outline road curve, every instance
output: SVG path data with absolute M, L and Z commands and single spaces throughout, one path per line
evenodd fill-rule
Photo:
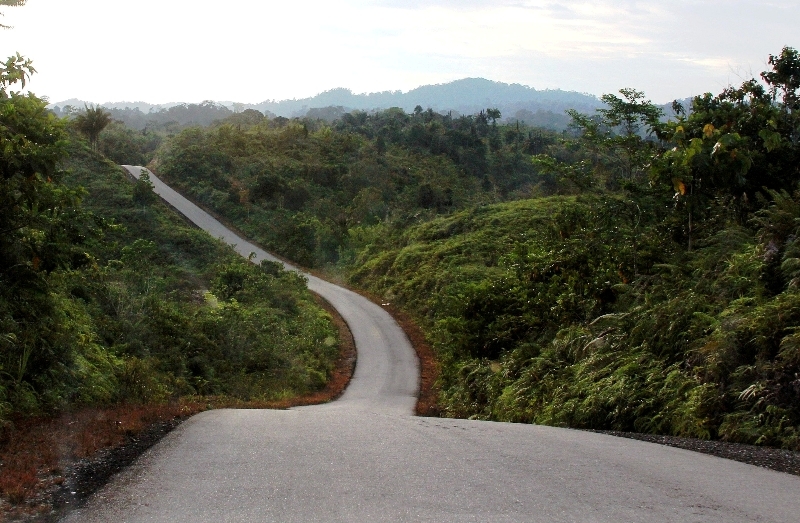
M 681 449 L 567 429 L 527 425 L 415 417 L 411 415 L 416 387 L 416 362 L 406 339 L 383 310 L 357 295 L 310 277 L 308 286 L 334 303 L 351 326 L 359 349 L 356 375 L 342 398 L 330 404 L 279 411 L 230 409 L 205 412 L 189 419 L 96 494 L 87 505 L 68 516 L 66 522 L 313 522 L 431 521 L 564 522 L 796 522 L 800 513 L 800 478 Z M 272 258 L 216 224 L 206 227 L 207 216 L 170 195 L 167 187 L 151 176 L 158 193 L 213 235 L 235 244 L 243 256 L 255 251 L 258 258 Z M 136 176 L 140 168 L 126 167 Z
M 279 259 L 237 235 L 214 218 L 167 185 L 148 169 L 148 174 L 157 194 L 199 227 L 230 245 L 244 257 L 253 256 L 253 261 L 271 260 L 282 263 L 286 269 L 301 272 L 308 280 L 308 287 L 332 304 L 351 328 L 358 352 L 356 367 L 352 381 L 336 404 L 337 408 L 357 408 L 397 414 L 413 414 L 419 382 L 419 365 L 415 352 L 403 330 L 384 309 L 358 294 L 301 271 L 296 267 Z M 138 179 L 143 167 L 124 165 L 125 170 Z

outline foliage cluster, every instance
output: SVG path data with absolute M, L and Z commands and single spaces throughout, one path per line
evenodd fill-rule
M 77 130 L 88 138 L 93 149 L 97 150 L 97 144 L 100 133 L 111 123 L 111 115 L 99 106 L 94 106 L 90 107 L 87 105 L 84 110 L 76 114 L 72 124 Z
M 155 130 L 151 128 L 132 129 L 120 120 L 114 118 L 114 114 L 99 106 L 87 106 L 80 110 L 68 106 L 67 110 L 52 109 L 51 112 L 57 116 L 63 116 L 69 130 L 75 131 L 88 139 L 93 149 L 101 153 L 107 158 L 120 165 L 147 165 L 152 159 L 156 150 L 161 143 L 165 135 L 165 130 Z
M 120 169 L 69 134 L 66 123 L 47 111 L 42 99 L 10 90 L 12 84 L 25 81 L 32 70 L 30 63 L 17 55 L 3 65 L 0 95 L 0 200 L 0 424 L 13 415 L 41 414 L 84 405 L 104 405 L 128 402 L 160 402 L 183 395 L 226 395 L 246 399 L 274 399 L 315 390 L 325 384 L 337 353 L 337 340 L 328 315 L 315 305 L 301 277 L 274 264 L 251 265 L 227 247 L 194 228 L 154 197 L 145 182 L 131 184 Z
M 155 152 L 163 140 L 163 134 L 147 129 L 139 131 L 134 130 L 115 120 L 111 122 L 98 136 L 97 150 L 107 158 L 117 164 L 122 165 L 146 165 L 153 159 Z
M 545 188 L 556 190 L 558 183 L 549 175 L 541 175 L 530 154 L 543 152 L 556 145 L 556 135 L 546 131 L 529 129 L 521 125 L 498 125 L 499 111 L 490 109 L 477 115 L 455 118 L 419 108 L 410 115 L 396 108 L 371 114 L 363 112 L 348 113 L 331 126 L 319 121 L 264 118 L 255 111 L 240 113 L 208 129 L 191 128 L 169 138 L 158 151 L 156 167 L 164 178 L 205 205 L 235 222 L 241 230 L 267 247 L 305 266 L 322 267 L 353 257 L 348 248 L 351 232 L 385 222 L 405 225 L 460 208 L 537 193 Z

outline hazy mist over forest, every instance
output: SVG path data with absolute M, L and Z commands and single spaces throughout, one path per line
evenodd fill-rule
M 518 84 L 509 84 L 478 78 L 468 78 L 448 83 L 422 86 L 407 92 L 392 91 L 358 94 L 347 88 L 332 89 L 309 98 L 282 100 L 268 100 L 253 105 L 229 101 L 193 103 L 178 102 L 158 105 L 145 102 L 110 102 L 99 104 L 110 111 L 114 117 L 135 128 L 144 128 L 148 121 L 163 124 L 173 120 L 183 123 L 209 124 L 213 121 L 247 109 L 254 109 L 269 117 L 306 118 L 332 121 L 351 111 L 372 111 L 398 107 L 410 113 L 418 106 L 442 113 L 473 114 L 490 107 L 499 108 L 505 121 L 518 121 L 553 129 L 564 129 L 570 120 L 564 111 L 571 109 L 589 113 L 602 106 L 602 102 L 593 95 L 556 89 L 540 90 Z M 61 115 L 68 106 L 79 109 L 94 102 L 72 99 L 54 103 L 49 106 Z

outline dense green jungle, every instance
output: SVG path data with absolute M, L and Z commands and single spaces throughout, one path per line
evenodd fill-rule
M 796 50 L 787 48 L 768 59 L 771 69 L 755 79 L 675 105 L 670 119 L 642 93 L 630 88 L 601 97 L 606 107 L 591 115 L 570 111 L 571 130 L 560 133 L 503 122 L 499 111 L 490 108 L 475 115 L 454 117 L 423 109 L 349 113 L 332 123 L 310 119 L 267 118 L 250 109 L 203 128 L 190 127 L 165 138 L 151 154 L 151 164 L 166 180 L 274 252 L 383 297 L 417 317 L 440 361 L 440 409 L 447 416 L 682 435 L 800 449 L 800 192 L 800 59 Z
M 681 435 L 800 449 L 800 55 L 789 47 L 769 59 L 770 69 L 757 78 L 674 105 L 671 118 L 634 88 L 602 96 L 605 107 L 589 115 L 570 110 L 571 128 L 562 133 L 505 122 L 497 108 L 458 117 L 425 109 L 346 113 L 336 120 L 269 118 L 251 108 L 202 127 L 134 130 L 113 122 L 87 142 L 77 139 L 81 121 L 57 118 L 21 95 L 6 94 L 3 105 L 30 104 L 40 120 L 33 132 L 56 129 L 58 138 L 20 168 L 4 153 L 4 184 L 20 183 L 26 219 L 36 224 L 3 237 L 3 252 L 17 253 L 0 268 L 4 353 L 2 391 L 6 411 L 68 401 L 113 401 L 125 394 L 166 394 L 176 391 L 234 393 L 232 375 L 252 376 L 248 391 L 268 376 L 276 390 L 314 386 L 324 379 L 333 334 L 323 316 L 310 305 L 299 279 L 272 266 L 253 267 L 232 258 L 208 260 L 216 248 L 180 222 L 157 227 L 169 218 L 146 189 L 103 178 L 97 173 L 118 173 L 111 163 L 149 164 L 165 180 L 273 252 L 377 295 L 413 314 L 424 330 L 440 362 L 440 410 L 446 416 Z M 257 335 L 263 338 L 282 333 L 282 344 L 259 344 L 234 337 L 223 314 L 234 314 L 256 334 L 255 318 L 282 323 Z M 129 393 L 132 373 L 141 367 L 156 383 Z M 61 202 L 82 199 L 84 204 L 53 214 L 48 199 Z M 217 354 L 241 356 L 236 369 L 215 363 Z M 53 149 L 70 168 L 57 179 Z M 11 230 L 23 218 L 4 215 L 0 228 Z M 17 142 L 3 135 L 6 152 Z M 277 296 L 267 305 L 253 296 Z M 290 348 L 264 353 L 263 346 Z
M 228 397 L 243 400 L 273 400 L 319 390 L 327 380 L 338 353 L 338 339 L 329 317 L 313 300 L 303 278 L 272 262 L 254 266 L 230 249 L 194 227 L 156 197 L 147 178 L 133 183 L 114 162 L 124 149 L 106 150 L 115 133 L 128 137 L 118 126 L 110 125 L 99 148 L 96 133 L 80 134 L 92 116 L 104 126 L 102 110 L 89 110 L 74 121 L 56 118 L 39 97 L 14 91 L 15 84 L 24 86 L 32 71 L 31 62 L 17 55 L 0 66 L 0 290 L 0 426 L 20 416 L 51 415 L 69 409 L 127 404 L 155 404 L 187 397 Z M 151 137 L 122 140 L 140 154 L 147 154 Z M 144 161 L 133 155 L 128 161 Z

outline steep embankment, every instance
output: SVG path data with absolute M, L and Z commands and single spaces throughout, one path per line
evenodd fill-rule
M 722 227 L 689 253 L 665 236 L 660 216 L 643 216 L 635 197 L 582 196 L 527 200 L 464 211 L 403 230 L 388 228 L 373 231 L 350 270 L 352 281 L 415 313 L 422 321 L 442 364 L 442 408 L 451 416 L 678 435 L 800 448 L 800 413 L 793 386 L 799 366 L 795 327 L 800 323 L 800 291 L 791 284 L 775 290 L 775 261 L 766 256 L 768 236 L 760 228 Z M 780 198 L 760 219 L 771 227 L 800 217 L 800 207 L 794 199 Z

